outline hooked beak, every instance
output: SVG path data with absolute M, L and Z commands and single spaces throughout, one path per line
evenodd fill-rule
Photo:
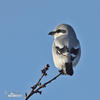
M 57 32 L 52 31 L 51 33 L 50 31 L 48 35 L 53 35 Z

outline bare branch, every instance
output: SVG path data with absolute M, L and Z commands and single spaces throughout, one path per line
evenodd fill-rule
M 49 65 L 48 63 L 42 70 L 41 69 L 42 74 L 37 83 L 31 87 L 32 89 L 29 94 L 25 93 L 25 97 L 26 95 L 25 100 L 28 100 L 33 94 L 37 93 L 41 94 L 43 92 L 39 90 L 43 88 L 47 86 L 46 85 L 50 83 L 54 80 L 56 80 L 56 78 L 57 78 L 64 73 L 61 72 L 51 79 L 43 84 L 40 83 L 40 81 L 41 81 L 43 77 L 47 75 L 47 73 L 46 73 L 50 66 Z
M 31 87 L 33 90 L 37 88 L 37 86 L 41 85 L 40 81 L 41 81 L 43 77 L 47 75 L 46 71 L 48 70 L 50 66 L 49 65 L 48 63 L 42 70 L 41 69 L 42 74 L 38 81 L 35 85 Z

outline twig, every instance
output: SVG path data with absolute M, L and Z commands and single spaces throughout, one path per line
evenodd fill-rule
M 32 87 L 30 87 L 34 90 L 38 87 L 36 86 L 40 86 L 41 85 L 40 81 L 41 81 L 43 77 L 47 75 L 46 71 L 48 70 L 50 66 L 49 65 L 48 63 L 42 70 L 41 69 L 42 74 L 37 83 Z
M 46 85 L 50 83 L 54 80 L 56 80 L 56 78 L 58 78 L 61 74 L 62 76 L 62 72 L 61 72 L 57 75 L 48 81 L 43 84 L 40 83 L 40 81 L 41 81 L 43 77 L 47 75 L 46 71 L 48 70 L 49 66 L 48 64 L 41 70 L 42 74 L 37 83 L 32 87 L 31 86 L 32 89 L 30 93 L 29 94 L 25 93 L 26 97 L 25 96 L 25 100 L 28 100 L 33 94 L 37 93 L 41 94 L 43 92 L 41 91 L 40 90 L 40 89 L 46 87 Z

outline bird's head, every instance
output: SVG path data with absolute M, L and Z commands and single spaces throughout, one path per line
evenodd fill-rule
M 53 35 L 54 37 L 55 38 L 63 35 L 67 35 L 69 32 L 70 27 L 72 30 L 72 27 L 70 25 L 66 24 L 61 24 L 59 25 L 51 32 L 49 32 L 49 35 Z

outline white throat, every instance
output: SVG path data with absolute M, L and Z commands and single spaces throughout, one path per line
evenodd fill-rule
M 54 35 L 54 39 L 55 38 L 59 37 L 66 34 L 63 33 L 57 33 Z

